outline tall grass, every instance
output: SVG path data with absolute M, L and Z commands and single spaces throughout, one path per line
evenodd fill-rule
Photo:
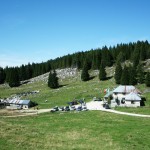
M 99 149 L 104 150 L 121 150 L 134 149 L 138 150 L 143 149 L 150 149 L 150 144 L 149 142 L 150 136 L 149 132 L 150 128 L 150 118 L 140 118 L 128 116 L 125 116 L 98 111 L 90 111 L 86 112 L 74 113 L 75 112 L 67 113 L 51 113 L 41 114 L 37 116 L 17 118 L 0 118 L 1 129 L 0 132 L 0 144 L 1 150 L 16 150 L 37 149 L 35 150 L 48 149 L 57 150 L 61 149 L 66 150 L 80 150 L 84 149 L 89 150 L 95 150 Z

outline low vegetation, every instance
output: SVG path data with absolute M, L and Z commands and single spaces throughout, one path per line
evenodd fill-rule
M 150 119 L 130 116 L 121 115 L 98 111 L 76 112 L 61 112 L 40 114 L 32 116 L 19 117 L 7 118 L 5 112 L 0 111 L 0 122 L 1 126 L 0 133 L 0 144 L 1 150 L 19 150 L 34 149 L 38 150 L 42 149 L 63 150 L 84 149 L 88 150 L 107 149 L 121 150 L 134 149 L 150 149 L 150 145 L 149 143 L 150 135 L 146 133 L 148 133 L 150 129 Z M 114 79 L 110 77 L 109 80 L 99 81 L 98 75 L 98 71 L 89 71 L 91 77 L 93 78 L 86 82 L 81 81 L 80 72 L 76 76 L 69 78 L 59 79 L 59 83 L 61 86 L 57 89 L 50 89 L 47 85 L 47 81 L 38 81 L 31 83 L 27 83 L 15 88 L 11 88 L 8 86 L 1 85 L 0 90 L 1 98 L 8 97 L 12 95 L 17 93 L 21 93 L 31 91 L 39 91 L 39 93 L 24 96 L 23 99 L 29 99 L 38 103 L 40 108 L 51 108 L 55 106 L 63 106 L 68 104 L 66 103 L 75 99 L 80 99 L 85 98 L 85 101 L 90 101 L 94 97 L 103 97 L 105 93 L 104 94 L 104 89 L 108 88 L 112 89 L 117 86 Z M 150 99 L 149 88 L 146 87 L 145 84 L 140 84 L 136 86 L 142 91 L 146 99 L 145 103 L 145 107 L 134 109 L 136 108 L 116 108 L 117 110 L 122 111 L 146 114 L 150 114 Z M 15 115 L 11 110 L 9 115 Z M 109 70 L 107 68 L 106 72 Z
M 34 149 L 39 150 L 43 149 L 62 150 L 84 149 L 88 150 L 99 149 L 115 150 L 140 149 L 150 149 L 150 144 L 149 142 L 150 136 L 149 132 L 150 128 L 150 118 L 142 118 L 127 116 L 122 116 L 115 114 L 108 113 L 99 111 L 89 111 L 85 112 L 75 113 L 74 112 L 68 113 L 51 113 L 41 114 L 37 116 L 28 117 L 8 118 L 0 118 L 1 129 L 0 132 L 0 142 L 1 150 L 17 150 Z

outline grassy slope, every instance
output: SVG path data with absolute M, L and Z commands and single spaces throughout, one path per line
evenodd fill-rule
M 121 150 L 134 149 L 139 150 L 143 149 L 146 150 L 150 149 L 150 144 L 149 142 L 150 136 L 149 132 L 150 128 L 150 118 L 142 118 L 126 116 L 120 116 L 120 115 L 97 111 L 90 111 L 92 112 L 87 112 L 73 113 L 75 112 L 67 113 L 51 113 L 43 114 L 36 116 L 32 117 L 12 118 L 0 118 L 1 129 L 0 130 L 0 144 L 1 150 L 17 150 L 34 149 L 38 150 L 43 149 L 49 149 L 53 150 L 58 149 L 66 150 L 74 149 L 78 150 L 82 149 L 88 150 L 107 149 Z
M 117 86 L 115 83 L 113 78 L 109 80 L 105 81 L 99 81 L 97 76 L 93 79 L 87 82 L 82 82 L 80 79 L 80 72 L 77 77 L 64 79 L 60 81 L 59 81 L 62 86 L 61 88 L 57 89 L 51 89 L 47 87 L 47 83 L 43 81 L 41 81 L 30 84 L 21 85 L 20 87 L 14 88 L 5 87 L 5 88 L 1 86 L 0 89 L 0 97 L 4 98 L 9 96 L 13 94 L 30 91 L 37 90 L 41 91 L 37 94 L 28 96 L 22 98 L 26 99 L 30 99 L 34 101 L 38 102 L 40 108 L 49 108 L 53 107 L 57 105 L 59 106 L 64 105 L 62 106 L 67 105 L 67 102 L 71 101 L 76 98 L 78 99 L 85 98 L 86 101 L 90 101 L 93 97 L 103 97 L 104 95 L 104 89 L 110 87 L 108 88 L 112 89 Z M 148 93 L 144 93 L 144 97 L 145 96 L 147 100 L 145 103 L 148 108 L 140 109 L 139 108 L 135 109 L 117 108 L 118 110 L 132 112 L 139 113 L 143 113 L 150 114 L 149 112 L 150 102 L 150 92 Z M 141 90 L 143 92 L 146 88 L 144 84 L 142 85 L 138 85 L 137 88 Z M 92 76 L 96 75 L 92 72 L 90 72 L 91 76 Z M 45 100 L 48 100 L 46 104 Z
M 12 94 L 30 91 L 37 90 L 41 91 L 37 95 L 33 95 L 25 97 L 23 98 L 26 99 L 30 99 L 39 103 L 40 108 L 48 108 L 53 107 L 56 105 L 67 105 L 67 102 L 71 101 L 76 98 L 78 99 L 83 98 L 85 98 L 86 101 L 90 101 L 94 96 L 101 97 L 104 95 L 103 90 L 104 92 L 104 88 L 108 88 L 108 87 L 112 88 L 115 86 L 114 81 L 114 79 L 110 79 L 109 81 L 99 81 L 97 76 L 94 79 L 87 82 L 82 82 L 80 79 L 80 75 L 78 75 L 77 79 L 76 77 L 69 79 L 70 78 L 65 79 L 62 81 L 60 81 L 60 85 L 64 85 L 61 88 L 57 89 L 52 89 L 48 88 L 46 83 L 42 81 L 30 84 L 19 86 L 21 87 L 15 88 L 5 88 L 5 89 L 1 87 L 0 92 L 1 97 L 7 97 L 11 95 Z M 47 104 L 46 102 L 45 104 L 45 100 L 48 100 Z
M 88 112 L 84 112 L 76 113 L 72 112 L 66 113 L 51 113 L 43 114 L 36 116 L 29 117 L 11 118 L 6 118 L 0 117 L 0 146 L 2 150 L 27 149 L 70 149 L 84 149 L 88 150 L 99 149 L 116 149 L 114 150 L 125 149 L 150 149 L 150 142 L 149 144 L 150 135 L 148 134 L 150 129 L 150 118 L 142 118 L 127 116 L 118 115 L 99 111 L 90 111 Z M 112 88 L 116 86 L 114 83 L 114 78 L 104 82 L 100 81 L 99 82 L 97 77 L 87 82 L 82 82 L 77 78 L 62 80 L 61 85 L 66 85 L 58 89 L 53 90 L 48 88 L 44 82 L 39 82 L 31 84 L 21 86 L 17 88 L 0 88 L 0 97 L 6 97 L 12 94 L 23 92 L 36 90 L 40 90 L 39 94 L 30 96 L 24 98 L 28 99 L 29 98 L 39 103 L 40 108 L 47 108 L 52 107 L 56 105 L 66 105 L 66 101 L 67 102 L 76 98 L 85 98 L 87 102 L 94 96 L 102 97 L 104 94 L 103 89 L 108 87 Z M 147 107 L 150 105 L 150 97 L 149 93 L 146 93 L 147 101 L 146 100 Z M 143 113 L 149 113 L 147 108 L 137 108 L 137 110 L 141 109 Z M 140 84 L 139 89 L 143 91 L 145 86 Z M 47 99 L 48 101 L 47 103 L 43 102 Z M 133 110 L 131 108 L 131 113 Z

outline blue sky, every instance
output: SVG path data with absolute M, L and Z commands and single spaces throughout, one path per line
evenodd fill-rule
M 138 40 L 146 40 L 150 41 L 150 21 L 149 17 L 150 11 L 150 0 L 0 0 L 0 66 L 4 67 L 7 66 L 13 66 L 35 62 L 40 62 L 76 52 L 88 50 L 104 46 L 104 45 L 111 46 L 121 43 L 135 42 Z

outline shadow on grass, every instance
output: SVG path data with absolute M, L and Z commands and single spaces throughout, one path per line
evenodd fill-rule
M 108 77 L 105 79 L 108 80 L 114 77 L 112 76 Z
M 23 82 L 19 84 L 22 85 L 29 83 L 31 81 L 23 81 Z
M 100 80 L 103 81 L 109 80 L 114 77 L 112 76 L 108 77 L 105 78 Z
M 91 76 L 88 81 L 93 79 L 97 76 Z
M 146 98 L 144 97 L 141 98 L 140 106 L 145 106 L 145 104 Z
M 58 89 L 59 88 L 61 88 L 67 86 L 69 84 L 65 84 L 63 85 L 59 85 Z

